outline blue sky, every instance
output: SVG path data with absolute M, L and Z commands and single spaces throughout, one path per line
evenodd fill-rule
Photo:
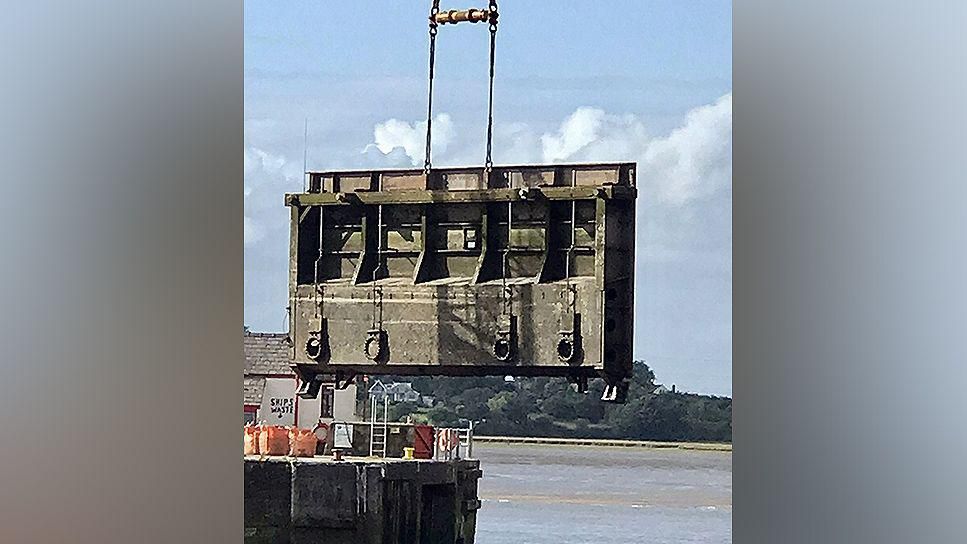
M 607 160 L 638 161 L 639 171 L 635 356 L 650 363 L 660 381 L 689 391 L 731 395 L 732 274 L 731 97 L 732 81 L 731 2 L 691 2 L 528 2 L 502 1 L 497 44 L 494 159 L 496 163 Z M 284 327 L 287 286 L 287 216 L 281 195 L 302 187 L 304 120 L 309 122 L 308 168 L 421 165 L 426 93 L 428 2 L 359 0 L 352 2 L 245 2 L 245 320 L 254 330 L 275 331 Z M 438 38 L 434 106 L 434 165 L 482 164 L 485 138 L 488 34 L 484 24 L 442 28 Z M 444 2 L 443 8 L 472 7 Z

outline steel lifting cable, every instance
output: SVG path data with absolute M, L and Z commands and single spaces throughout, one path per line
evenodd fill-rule
M 576 220 L 576 201 L 571 201 L 571 234 L 570 245 L 566 254 L 565 273 L 567 295 L 569 298 L 568 303 L 571 321 L 572 324 L 575 315 L 576 297 L 576 290 L 571 279 L 571 261 L 574 255 L 576 242 L 576 231 L 577 227 Z
M 572 324 L 574 320 L 576 301 L 576 289 L 571 280 L 570 264 L 575 252 L 577 226 L 576 201 L 571 201 L 571 229 L 570 244 L 566 258 L 566 278 L 568 294 L 570 298 L 568 302 L 571 321 Z M 576 186 L 577 169 L 571 172 L 571 187 Z
M 322 318 L 324 314 L 322 306 L 324 302 L 324 296 L 320 297 L 322 288 L 319 281 L 319 270 L 320 264 L 323 254 L 323 243 L 324 232 L 322 206 L 316 206 L 318 213 L 318 235 L 319 239 L 318 244 L 318 253 L 314 265 L 314 295 L 315 317 Z
M 488 122 L 487 133 L 485 167 L 485 171 L 489 174 L 492 170 L 493 165 L 492 156 L 493 120 L 493 107 L 494 87 L 495 65 L 495 47 L 497 27 L 497 15 L 498 9 L 496 0 L 491 0 L 489 4 L 490 16 L 490 25 L 489 23 L 490 37 L 489 74 Z
M 507 207 L 507 212 L 508 216 L 507 221 L 507 242 L 504 251 L 502 267 L 502 307 L 504 316 L 511 316 L 510 308 L 512 304 L 511 295 L 510 291 L 507 285 L 508 267 L 509 255 L 511 247 L 512 221 L 512 200 L 508 200 Z
M 424 168 L 424 174 L 429 177 L 431 169 L 431 141 L 432 107 L 435 53 L 435 46 L 438 29 L 438 24 L 436 21 L 436 15 L 440 12 L 439 4 L 440 0 L 434 0 L 431 8 L 429 20 L 429 71 L 428 94 L 426 141 Z
M 379 288 L 379 298 L 377 303 L 377 296 L 378 288 L 377 283 L 379 271 L 382 267 L 383 252 L 382 237 L 383 209 L 383 204 L 378 205 L 377 226 L 377 256 L 372 278 L 373 284 L 373 310 L 372 329 L 377 329 L 377 323 L 382 330 L 382 290 Z M 377 311 L 379 314 L 379 319 L 377 322 Z
M 486 20 L 489 24 L 490 38 L 489 64 L 488 117 L 487 128 L 486 155 L 484 165 L 488 177 L 493 168 L 492 151 L 493 129 L 493 107 L 495 68 L 495 55 L 496 35 L 498 24 L 498 6 L 496 0 L 490 0 L 488 10 L 477 10 L 473 9 L 459 12 L 454 9 L 444 14 L 440 14 L 439 0 L 434 0 L 430 11 L 429 22 L 429 69 L 426 143 L 424 167 L 424 174 L 429 178 L 431 170 L 432 114 L 432 105 L 435 59 L 435 49 L 438 26 L 442 24 L 462 22 L 467 21 L 475 23 Z

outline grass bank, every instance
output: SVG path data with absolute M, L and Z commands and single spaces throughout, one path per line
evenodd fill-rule
M 529 437 L 482 436 L 474 435 L 474 443 L 514 444 L 555 445 L 588 446 L 625 447 L 637 448 L 670 449 L 712 451 L 732 452 L 732 443 L 705 443 L 673 442 L 607 439 L 554 438 Z

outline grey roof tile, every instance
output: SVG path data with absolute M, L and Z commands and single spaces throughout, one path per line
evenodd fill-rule
M 243 381 L 243 403 L 246 405 L 260 405 L 262 400 L 265 386 L 265 377 L 245 377 Z
M 244 347 L 245 367 L 243 381 L 243 401 L 245 405 L 260 405 L 261 403 L 267 376 L 295 376 L 289 362 L 289 348 L 286 342 L 287 335 L 283 333 L 265 333 L 245 332 L 244 337 Z
M 289 357 L 289 347 L 286 342 L 287 335 L 283 333 L 261 333 L 245 332 L 244 339 L 245 375 L 277 375 L 294 376 Z

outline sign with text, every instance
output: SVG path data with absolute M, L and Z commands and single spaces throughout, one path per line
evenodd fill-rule
M 269 425 L 295 425 L 295 380 L 290 378 L 267 378 L 259 413 L 259 419 Z

